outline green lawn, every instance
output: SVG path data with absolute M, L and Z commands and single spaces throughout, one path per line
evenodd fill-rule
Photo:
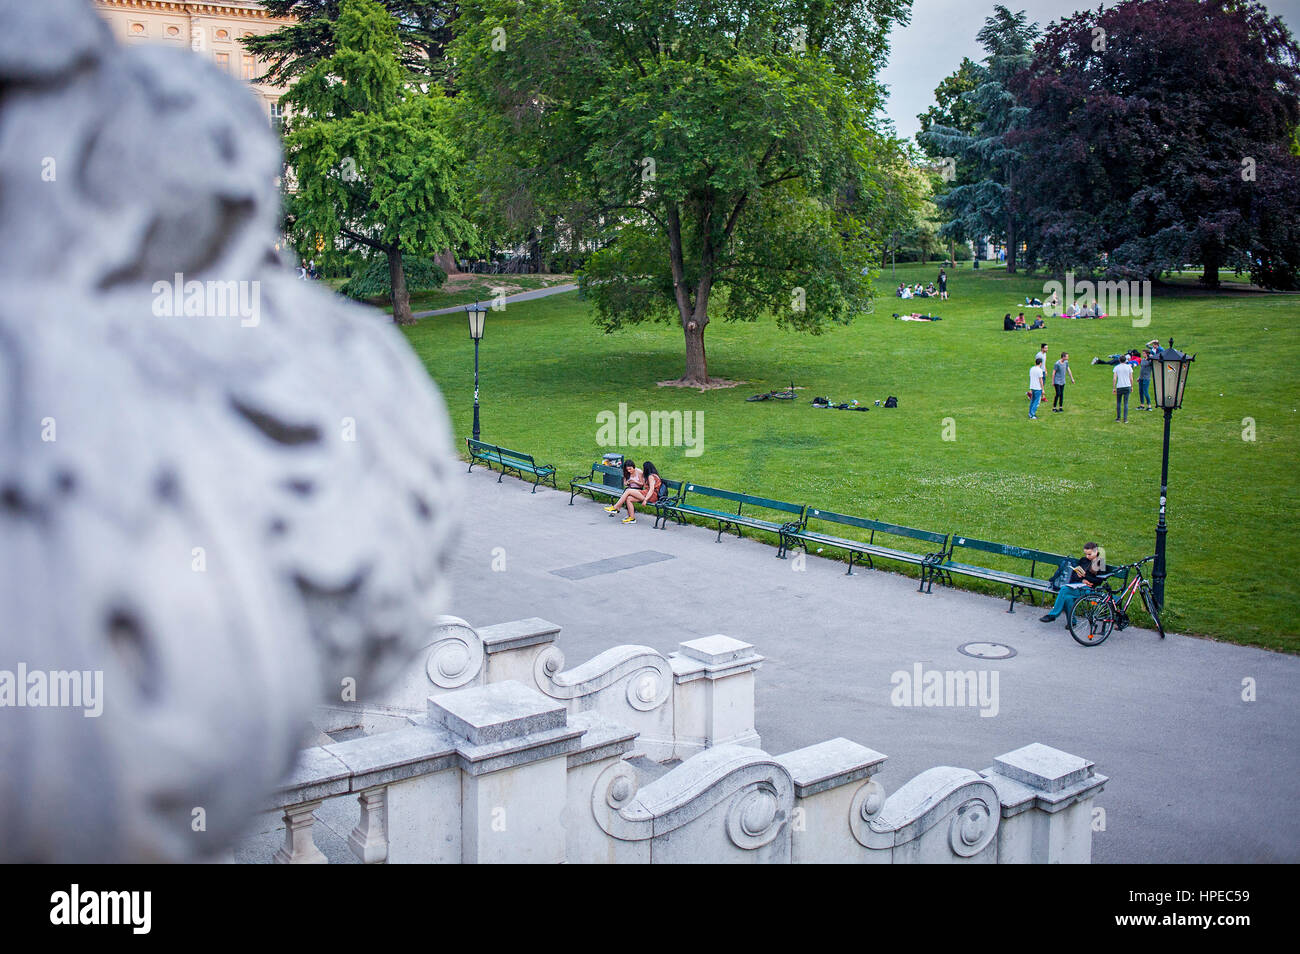
M 706 337 L 711 375 L 747 382 L 737 388 L 704 392 L 655 386 L 684 371 L 681 330 L 658 323 L 605 335 L 592 324 L 588 307 L 571 292 L 489 313 L 481 358 L 483 439 L 527 451 L 558 467 L 562 483 L 609 449 L 597 445 L 598 411 L 703 411 L 703 453 L 689 458 L 681 447 L 626 448 L 637 462 L 649 456 L 665 475 L 940 531 L 952 531 L 1056 552 L 1077 553 L 1086 539 L 1098 539 L 1113 564 L 1153 553 L 1161 448 L 1161 413 L 1131 410 L 1129 425 L 1115 424 L 1110 367 L 1089 365 L 1090 356 L 1136 347 L 1156 336 L 1196 354 L 1183 409 L 1174 415 L 1169 502 L 1168 628 L 1287 651 L 1300 651 L 1295 611 L 1300 601 L 1296 465 L 1300 448 L 1300 391 L 1292 370 L 1300 356 L 1297 314 L 1300 297 L 1229 291 L 1215 296 L 1180 287 L 1156 298 L 1150 327 L 1133 328 L 1130 319 L 1049 320 L 1046 332 L 1004 333 L 1001 316 L 1028 293 L 1042 296 L 1043 280 L 986 268 L 973 273 L 968 263 L 950 272 L 951 302 L 905 302 L 944 317 L 938 324 L 904 323 L 890 317 L 903 303 L 889 296 L 876 302 L 875 313 L 817 336 L 779 331 L 773 323 L 710 323 Z M 446 398 L 459 439 L 470 433 L 473 355 L 461 314 L 425 319 L 404 331 Z M 1054 358 L 1067 349 L 1077 383 L 1067 388 L 1065 414 L 1049 413 L 1051 388 L 1036 423 L 1027 420 L 1028 369 L 1041 340 Z M 813 410 L 808 403 L 815 394 L 870 403 L 893 394 L 900 408 L 859 412 Z M 798 401 L 747 403 L 744 397 L 791 381 L 803 387 Z M 899 277 L 933 278 L 936 266 L 899 266 Z M 876 284 L 888 296 L 895 285 L 887 268 Z M 1254 421 L 1255 441 L 1242 439 L 1247 417 Z

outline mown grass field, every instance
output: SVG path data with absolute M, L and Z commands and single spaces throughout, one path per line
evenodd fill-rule
M 1162 413 L 1138 411 L 1135 386 L 1128 425 L 1115 424 L 1110 367 L 1089 365 L 1090 356 L 1126 350 L 1154 337 L 1196 354 L 1183 409 L 1174 413 L 1168 517 L 1167 628 L 1291 652 L 1300 651 L 1298 464 L 1300 460 L 1299 296 L 1157 288 L 1150 326 L 1136 329 L 1128 317 L 1085 321 L 1049 320 L 1045 331 L 1003 333 L 1001 317 L 1028 294 L 1042 297 L 1043 279 L 965 265 L 949 272 L 950 301 L 901 302 L 890 295 L 898 280 L 933 280 L 937 266 L 899 266 L 897 280 L 885 269 L 874 313 L 816 336 L 781 331 L 772 323 L 710 323 L 706 336 L 710 374 L 746 384 L 704 392 L 656 386 L 684 372 L 681 329 L 656 323 L 605 335 L 592 324 L 589 307 L 571 292 L 489 313 L 481 355 L 482 438 L 531 453 L 558 467 L 561 486 L 607 450 L 622 450 L 639 462 L 649 456 L 665 475 L 908 525 L 1074 554 L 1088 538 L 1101 542 L 1113 564 L 1153 553 L 1160 470 Z M 425 319 L 404 331 L 446 398 L 461 447 L 471 428 L 473 351 L 463 314 Z M 597 442 L 599 411 L 617 412 L 621 401 L 629 410 L 703 412 L 702 454 L 688 458 L 683 447 L 601 447 Z M 1050 413 L 1051 386 L 1035 423 L 1027 419 L 1028 370 L 1042 340 L 1054 358 L 1069 350 L 1076 384 L 1067 387 L 1065 414 Z M 814 394 L 869 403 L 896 395 L 898 410 L 818 411 L 809 404 Z M 744 397 L 791 382 L 801 387 L 798 401 L 747 403 Z M 891 318 L 904 304 L 943 316 L 941 323 L 909 323 Z

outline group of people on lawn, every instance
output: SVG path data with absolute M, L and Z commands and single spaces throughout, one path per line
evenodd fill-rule
M 1154 410 L 1150 392 L 1155 360 L 1161 356 L 1162 350 L 1157 340 L 1151 340 L 1142 350 L 1132 349 L 1126 353 L 1113 354 L 1104 358 L 1092 357 L 1092 365 L 1104 364 L 1113 366 L 1113 392 L 1116 397 L 1116 422 L 1127 423 L 1128 406 L 1135 372 L 1138 377 L 1140 410 Z M 1029 420 L 1037 420 L 1036 412 L 1043 396 L 1048 364 L 1048 345 L 1044 341 L 1035 356 L 1033 365 L 1030 370 L 1029 397 Z M 1075 383 L 1069 364 L 1069 352 L 1062 352 L 1060 358 L 1052 366 L 1052 380 L 1055 390 L 1052 412 L 1064 412 L 1064 389 L 1067 381 Z
M 941 269 L 937 277 L 937 288 L 935 283 L 928 283 L 924 286 L 919 282 L 911 285 L 901 282 L 896 291 L 896 296 L 902 299 L 938 297 L 941 301 L 948 299 L 946 270 Z

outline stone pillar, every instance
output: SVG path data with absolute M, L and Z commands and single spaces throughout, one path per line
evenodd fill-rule
M 358 859 L 367 864 L 382 863 L 387 857 L 386 788 L 381 786 L 363 791 L 359 794 L 360 817 L 358 823 L 349 836 L 348 842 L 349 846 Z
M 993 785 L 999 796 L 1003 820 L 999 832 L 998 863 L 1091 863 L 1091 801 L 1109 779 L 1093 772 L 1094 763 L 1039 743 L 1034 743 L 996 758 L 994 766 L 979 773 Z
M 593 796 L 598 778 L 614 765 L 631 775 L 636 771 L 622 759 L 633 747 L 637 736 L 634 731 L 594 711 L 569 716 L 569 725 L 584 730 L 580 747 L 567 755 L 567 795 L 564 822 L 566 833 L 566 860 L 570 863 L 614 863 L 636 859 L 636 851 L 627 852 L 624 845 L 601 829 L 596 820 L 593 808 L 593 798 L 607 798 L 604 790 Z M 615 804 L 621 788 L 615 785 Z M 629 781 L 627 787 L 630 792 L 635 786 Z
M 566 756 L 579 748 L 583 729 L 569 726 L 565 706 L 514 680 L 429 698 L 429 722 L 454 736 L 461 778 L 461 860 L 465 863 L 558 863 L 565 860 Z
M 274 853 L 272 861 L 276 864 L 327 864 L 327 859 L 314 843 L 312 830 L 315 819 L 313 813 L 321 804 L 320 799 L 291 806 L 285 808 L 283 817 L 286 824 L 284 845 Z
M 704 749 L 721 744 L 760 747 L 761 741 L 754 727 L 754 674 L 765 658 L 755 652 L 752 645 L 724 635 L 714 635 L 681 643 L 680 651 L 669 655 L 675 679 L 674 710 L 675 756 L 684 759 Z
M 478 632 L 482 640 L 486 659 L 484 682 L 488 684 L 512 680 L 531 686 L 534 681 L 534 666 L 537 656 L 555 643 L 560 632 L 560 627 L 543 619 L 534 617 L 480 628 Z
M 792 840 L 791 863 L 858 863 L 864 860 L 864 849 L 853 837 L 850 820 L 855 814 L 867 819 L 879 811 L 885 800 L 884 789 L 872 777 L 882 769 L 887 756 L 845 738 L 837 738 L 775 757 L 777 761 L 788 770 L 794 782 L 795 800 L 791 823 Z M 888 860 L 888 852 L 873 852 L 884 857 L 871 860 Z

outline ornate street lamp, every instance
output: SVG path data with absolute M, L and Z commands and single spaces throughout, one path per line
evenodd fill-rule
M 1152 358 L 1154 395 L 1155 405 L 1164 409 L 1163 457 L 1155 558 L 1153 572 L 1153 590 L 1157 608 L 1163 609 L 1166 572 L 1165 552 L 1166 544 L 1166 511 L 1168 476 L 1170 431 L 1173 411 L 1181 406 L 1190 365 L 1196 359 L 1174 349 L 1172 338 L 1169 347 L 1163 350 L 1158 358 Z
M 472 437 L 477 441 L 480 436 L 479 409 L 479 344 L 483 336 L 485 324 L 486 308 L 481 304 L 477 302 L 465 306 L 468 319 L 470 336 L 474 342 L 475 354 L 474 377 L 474 395 Z

